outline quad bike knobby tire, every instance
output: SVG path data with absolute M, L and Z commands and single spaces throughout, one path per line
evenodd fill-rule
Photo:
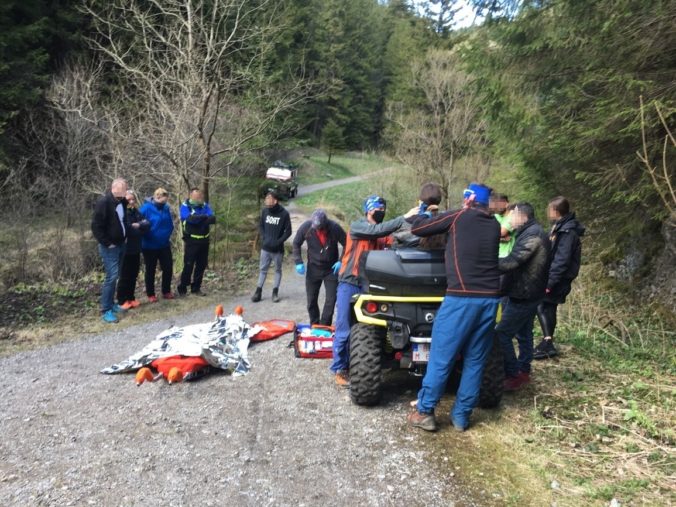
M 504 369 L 503 352 L 497 336 L 498 335 L 494 334 L 492 348 L 486 361 L 480 389 L 479 404 L 480 408 L 494 408 L 498 406 L 502 398 L 503 392 L 503 385 L 505 376 Z
M 380 402 L 382 391 L 382 355 L 383 339 L 385 330 L 380 327 L 357 323 L 351 328 L 350 339 L 350 395 L 353 402 L 358 405 L 374 405 Z

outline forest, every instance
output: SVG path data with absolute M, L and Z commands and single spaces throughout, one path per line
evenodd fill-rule
M 229 212 L 222 236 L 241 240 L 240 223 L 246 182 L 261 175 L 269 158 L 308 148 L 334 152 L 378 152 L 409 167 L 413 182 L 438 181 L 447 191 L 447 205 L 454 204 L 454 190 L 472 180 L 485 181 L 499 190 L 532 202 L 540 210 L 553 195 L 567 195 L 590 228 L 586 248 L 590 261 L 602 266 L 594 283 L 629 292 L 673 324 L 676 193 L 674 189 L 674 139 L 676 4 L 667 0 L 587 2 L 568 0 L 435 0 L 414 2 L 403 0 L 156 0 L 74 1 L 8 0 L 0 6 L 0 187 L 11 196 L 0 241 L 6 254 L 1 272 L 3 291 L 24 283 L 71 281 L 96 268 L 97 259 L 87 234 L 91 204 L 112 177 L 123 176 L 144 195 L 160 184 L 181 197 L 192 186 L 201 186 L 210 200 Z M 473 9 L 470 23 L 456 20 L 462 7 Z M 53 247 L 68 254 L 50 256 Z M 237 261 L 236 247 L 227 261 Z
M 0 236 L 0 305 L 0 355 L 103 330 L 95 306 L 104 272 L 90 228 L 93 204 L 115 177 L 124 177 L 142 198 L 159 186 L 168 190 L 173 207 L 199 186 L 217 215 L 205 284 L 214 298 L 249 286 L 257 264 L 256 226 L 261 207 L 257 188 L 272 160 L 297 162 L 302 185 L 355 176 L 365 179 L 294 200 L 305 213 L 320 205 L 345 226 L 360 212 L 355 203 L 370 192 L 384 193 L 391 216 L 415 205 L 419 185 L 433 180 L 444 188 L 444 208 L 459 206 L 462 191 L 470 181 L 483 182 L 514 201 L 532 202 L 538 221 L 547 228 L 546 204 L 553 196 L 566 195 L 587 230 L 582 240 L 582 270 L 561 313 L 559 337 L 563 355 L 537 370 L 537 387 L 506 403 L 457 446 L 457 436 L 444 434 L 426 448 L 444 468 L 451 447 L 458 471 L 485 491 L 506 492 L 504 505 L 588 505 L 665 505 L 674 499 L 676 281 L 676 5 L 673 0 L 8 0 L 0 2 L 0 188 L 6 198 Z M 137 323 L 167 318 L 160 305 L 140 311 Z M 193 311 L 194 298 L 175 302 L 182 312 Z M 177 236 L 174 246 L 178 265 L 182 243 Z

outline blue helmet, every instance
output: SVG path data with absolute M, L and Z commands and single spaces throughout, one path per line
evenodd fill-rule
M 385 199 L 377 195 L 371 195 L 365 199 L 362 208 L 364 213 L 368 213 L 370 211 L 377 209 L 383 209 L 386 207 L 386 203 Z
M 488 206 L 489 202 L 489 198 L 492 191 L 489 187 L 481 184 L 472 182 L 463 192 L 463 199 L 473 199 L 473 201 L 484 206 Z

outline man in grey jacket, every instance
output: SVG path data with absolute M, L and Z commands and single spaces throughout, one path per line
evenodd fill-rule
M 546 233 L 535 220 L 533 207 L 528 203 L 518 203 L 510 214 L 509 219 L 516 235 L 514 247 L 508 256 L 499 259 L 499 270 L 508 274 L 505 278 L 506 302 L 503 308 L 502 317 L 496 329 L 504 354 L 506 380 L 504 387 L 506 391 L 515 391 L 530 382 L 530 373 L 533 356 L 533 322 L 538 306 L 544 297 L 549 266 L 550 241 Z M 517 360 L 512 341 L 514 335 L 518 340 L 519 354 Z

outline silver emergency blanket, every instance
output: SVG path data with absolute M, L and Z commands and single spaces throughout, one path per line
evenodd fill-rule
M 228 371 L 235 375 L 243 375 L 249 372 L 251 366 L 248 358 L 247 351 L 251 337 L 259 332 L 261 328 L 247 324 L 240 315 L 233 314 L 226 316 L 217 316 L 214 322 L 178 327 L 173 327 L 160 334 L 140 351 L 121 362 L 101 370 L 101 373 L 110 374 L 132 372 L 150 364 L 153 360 L 164 357 L 179 355 L 195 357 L 200 356 L 206 360 L 211 366 Z

